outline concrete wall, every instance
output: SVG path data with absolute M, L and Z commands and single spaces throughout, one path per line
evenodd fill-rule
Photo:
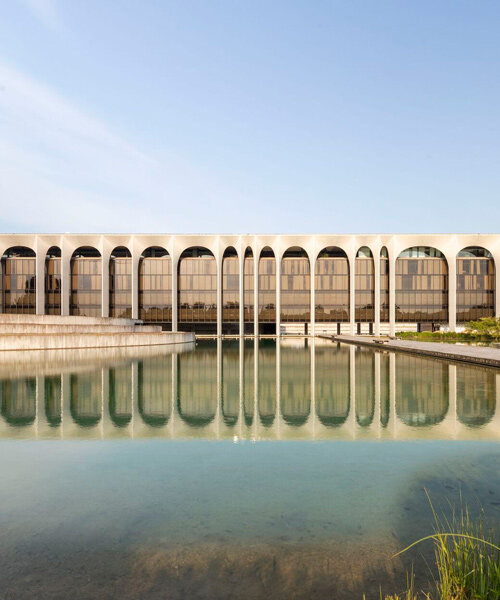
M 37 263 L 37 314 L 44 314 L 44 269 L 46 252 L 52 246 L 58 246 L 62 253 L 62 315 L 69 315 L 70 264 L 73 252 L 80 246 L 91 246 L 100 251 L 103 260 L 102 299 L 102 316 L 107 318 L 109 311 L 109 285 L 108 266 L 112 250 L 119 245 L 130 249 L 132 257 L 132 318 L 138 318 L 138 268 L 140 256 L 145 249 L 151 246 L 160 246 L 166 248 L 172 259 L 172 281 L 173 331 L 177 331 L 177 269 L 179 258 L 184 250 L 193 246 L 203 246 L 212 252 L 216 260 L 218 273 L 217 282 L 218 313 L 217 334 L 222 334 L 222 276 L 222 260 L 224 252 L 230 246 L 235 248 L 240 258 L 240 274 L 245 250 L 251 248 L 254 259 L 255 283 L 257 283 L 258 259 L 263 248 L 268 245 L 273 251 L 277 260 L 277 316 L 276 331 L 280 333 L 280 275 L 281 259 L 288 248 L 295 246 L 302 247 L 309 258 L 311 274 L 315 273 L 316 260 L 320 251 L 327 246 L 335 246 L 343 249 L 348 258 L 350 271 L 350 314 L 349 333 L 355 333 L 355 258 L 358 249 L 363 246 L 369 247 L 375 260 L 375 310 L 374 333 L 380 333 L 380 264 L 378 259 L 382 248 L 386 247 L 389 255 L 390 281 L 390 312 L 389 333 L 393 334 L 396 330 L 395 311 L 395 260 L 404 249 L 414 246 L 429 246 L 439 249 L 447 260 L 449 272 L 449 329 L 454 331 L 456 327 L 456 258 L 459 251 L 467 246 L 482 246 L 492 253 L 496 265 L 500 265 L 500 234 L 428 234 L 330 235 L 201 235 L 143 234 L 2 234 L 0 238 L 0 256 L 11 246 L 25 246 L 35 251 Z M 314 311 L 315 301 L 314 285 L 311 285 L 311 320 L 308 331 L 314 335 L 315 329 Z M 240 277 L 240 331 L 243 331 L 243 277 Z M 495 314 L 500 317 L 500 294 L 496 293 Z M 500 269 L 496 267 L 496 290 L 500 289 Z M 258 315 L 255 309 L 254 331 L 258 332 Z M 254 284 L 255 296 L 255 306 L 257 306 L 257 288 Z

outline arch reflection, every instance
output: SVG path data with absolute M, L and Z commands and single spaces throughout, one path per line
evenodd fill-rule
M 330 346 L 318 346 L 315 351 L 315 376 L 316 410 L 317 415 L 321 423 L 327 427 L 338 427 L 344 424 L 349 416 L 350 406 L 350 359 L 348 346 L 338 344 L 334 352 Z
M 178 411 L 184 422 L 193 427 L 203 427 L 214 420 L 217 410 L 217 351 L 209 342 L 199 342 L 196 352 L 181 354 L 178 359 Z

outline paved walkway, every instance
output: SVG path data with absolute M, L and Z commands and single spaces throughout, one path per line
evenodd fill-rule
M 405 352 L 450 360 L 473 363 L 493 367 L 500 368 L 500 349 L 491 347 L 462 345 L 436 342 L 426 342 L 403 340 L 388 340 L 384 343 L 376 343 L 376 340 L 385 339 L 366 336 L 336 335 L 332 337 L 336 341 L 367 346 L 374 348 Z

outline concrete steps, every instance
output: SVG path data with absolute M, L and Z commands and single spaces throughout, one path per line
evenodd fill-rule
M 160 326 L 150 325 L 142 325 L 141 321 L 130 319 L 70 316 L 42 315 L 19 315 L 1 314 L 0 319 L 0 351 L 16 351 L 95 348 L 107 348 L 129 346 L 152 346 L 194 342 L 195 338 L 194 334 L 181 332 L 179 333 L 163 332 Z

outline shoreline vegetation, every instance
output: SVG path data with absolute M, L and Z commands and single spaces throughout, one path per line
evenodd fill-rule
M 407 588 L 400 594 L 379 595 L 385 600 L 500 600 L 500 527 L 490 528 L 487 523 L 484 510 L 476 521 L 472 521 L 468 508 L 462 508 L 458 514 L 453 509 L 451 519 L 439 518 L 429 499 L 435 520 L 434 533 L 417 540 L 394 556 L 398 556 L 423 543 L 432 541 L 434 548 L 433 583 L 433 591 L 419 591 L 415 589 L 413 568 L 407 575 Z
M 455 341 L 474 343 L 490 343 L 500 341 L 500 318 L 491 317 L 487 317 L 476 321 L 472 321 L 467 324 L 463 332 L 428 331 L 422 332 L 397 332 L 395 336 L 399 339 L 408 340 L 446 342 L 457 342 Z

